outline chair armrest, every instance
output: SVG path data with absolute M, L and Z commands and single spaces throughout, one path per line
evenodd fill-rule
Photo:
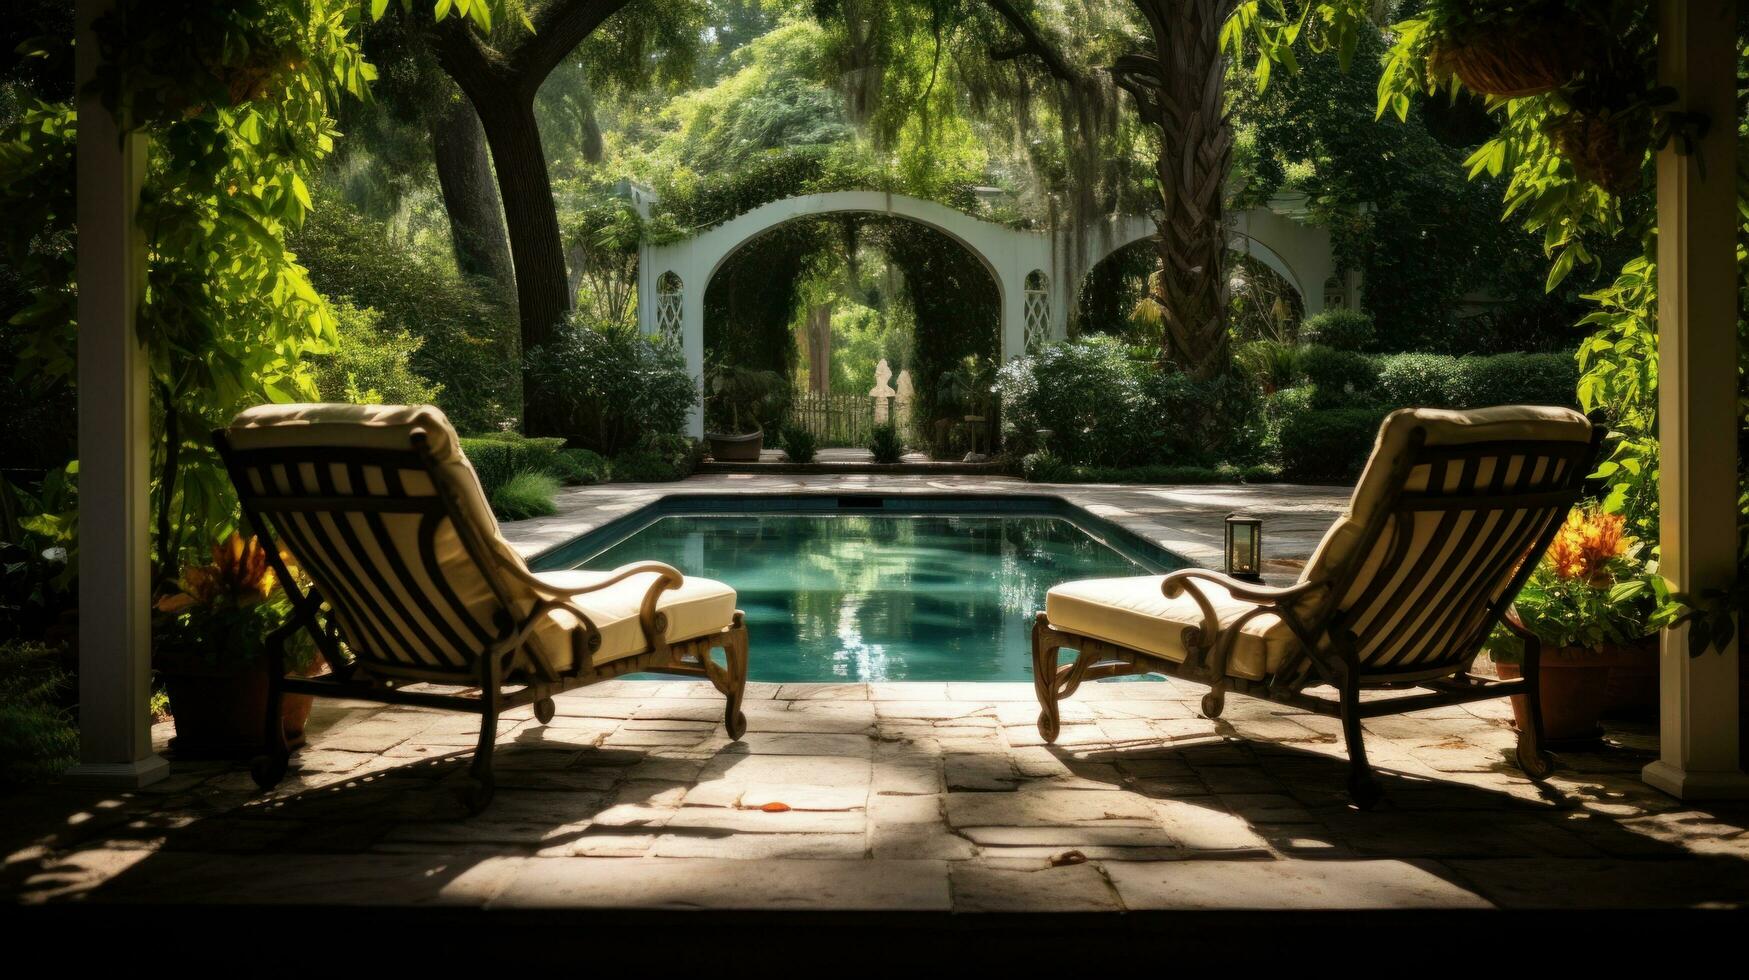
M 506 569 L 515 577 L 545 596 L 572 597 L 604 589 L 639 574 L 654 573 L 658 575 L 657 586 L 653 591 L 677 587 L 684 583 L 684 575 L 678 570 L 662 562 L 647 561 L 623 565 L 611 571 L 605 578 L 584 586 L 565 588 L 558 587 L 520 566 L 506 564 Z
M 1207 569 L 1191 568 L 1168 573 L 1162 584 L 1163 594 L 1168 598 L 1175 598 L 1188 589 L 1201 604 L 1206 598 L 1194 584 L 1194 580 L 1206 580 L 1224 588 L 1236 598 L 1263 604 L 1275 604 L 1287 599 L 1297 598 L 1323 587 L 1324 583 L 1317 581 L 1303 581 L 1286 587 L 1269 587 L 1239 580 L 1227 575 Z M 1213 613 L 1205 605 L 1205 612 Z

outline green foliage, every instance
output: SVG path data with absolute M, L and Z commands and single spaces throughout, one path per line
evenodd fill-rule
M 309 269 L 311 281 L 323 295 L 376 311 L 378 329 L 390 333 L 409 332 L 420 344 L 408 354 L 408 369 L 437 388 L 437 403 L 461 431 L 484 431 L 519 417 L 521 409 L 521 381 L 517 367 L 520 342 L 515 321 L 491 295 L 486 284 L 473 282 L 456 272 L 447 252 L 426 254 L 388 235 L 383 226 L 336 198 L 322 194 L 317 209 L 289 243 Z
M 1454 407 L 1461 398 L 1459 360 L 1449 355 L 1418 353 L 1384 355 L 1378 359 L 1378 395 L 1381 401 L 1394 407 L 1422 407 L 1445 408 Z
M 1483 357 L 1473 356 L 1457 359 L 1457 380 L 1450 400 L 1458 407 L 1479 407 L 1501 404 L 1532 404 L 1577 407 L 1578 370 L 1574 358 L 1568 354 L 1515 353 Z
M 1290 416 L 1283 420 L 1279 437 L 1283 477 L 1291 481 L 1334 483 L 1349 483 L 1358 477 L 1376 440 L 1377 431 L 1387 411 L 1376 408 L 1338 408 L 1309 411 Z
M 686 478 L 696 467 L 701 452 L 689 438 L 677 435 L 654 437 L 641 446 L 614 457 L 610 465 L 612 479 L 616 482 L 669 482 Z
M 1095 336 L 1048 345 L 1028 356 L 1011 360 L 998 371 L 996 389 L 1004 407 L 1003 429 L 1027 444 L 1040 428 L 1051 432 L 1045 446 L 1067 465 L 1127 466 L 1147 461 L 1152 448 L 1136 435 L 1148 426 L 1144 377 L 1149 367 L 1132 359 L 1127 348 L 1113 338 Z
M 462 451 L 473 467 L 489 500 L 497 490 L 508 484 L 520 473 L 539 473 L 561 478 L 569 469 L 559 469 L 567 464 L 556 462 L 565 441 L 558 437 L 525 438 L 515 433 L 495 433 L 486 436 L 461 438 L 460 444 Z
M 903 441 L 896 426 L 889 423 L 875 426 L 872 431 L 868 447 L 875 463 L 886 464 L 899 463 L 904 453 Z
M 332 352 L 312 358 L 317 390 L 322 401 L 376 404 L 436 404 L 442 387 L 433 385 L 414 372 L 410 364 L 424 342 L 407 330 L 385 328 L 380 313 L 373 309 L 358 307 L 343 299 L 329 305 L 336 321 L 338 341 Z
M 707 414 L 713 431 L 731 435 L 745 435 L 767 428 L 776 428 L 772 421 L 781 417 L 787 400 L 788 387 L 782 375 L 775 371 L 751 369 L 728 363 L 716 363 L 707 371 L 705 382 Z
M 1335 309 L 1320 313 L 1307 319 L 1300 327 L 1299 340 L 1306 345 L 1319 345 L 1343 351 L 1366 351 L 1372 349 L 1377 340 L 1377 332 L 1373 316 L 1363 311 L 1348 309 Z
M 817 452 L 817 442 L 813 434 L 805 428 L 797 425 L 786 425 L 781 432 L 782 447 L 790 463 L 805 464 L 812 462 Z
M 683 354 L 675 345 L 640 334 L 634 327 L 593 323 L 579 313 L 551 346 L 530 351 L 526 364 L 530 387 L 548 407 L 548 417 L 557 422 L 572 442 L 610 457 L 625 452 L 653 436 L 680 432 L 697 397 L 695 385 L 686 369 Z
M 1076 483 L 1146 484 L 1167 485 L 1230 483 L 1270 483 L 1280 480 L 1280 471 L 1274 467 L 1260 464 L 1244 467 L 1225 464 L 1218 466 L 1197 466 L 1154 464 L 1129 467 L 1068 466 L 1046 450 L 1023 457 L 1022 470 L 1026 479 L 1033 482 Z
M 567 486 L 591 485 L 606 482 L 610 477 L 610 464 L 607 458 L 589 449 L 573 448 L 561 450 L 552 457 L 552 474 Z
M 1235 362 L 1243 371 L 1247 372 L 1266 394 L 1290 387 L 1300 375 L 1298 350 L 1289 344 L 1271 340 L 1256 340 L 1238 347 L 1235 352 Z
M 1357 352 L 1310 345 L 1300 352 L 1299 363 L 1303 376 L 1314 388 L 1312 407 L 1316 409 L 1331 409 L 1368 404 L 1373 401 L 1379 371 L 1373 360 Z
M 71 675 L 60 665 L 65 655 L 57 649 L 33 643 L 0 642 L 0 789 L 9 789 L 53 778 L 77 762 L 79 739 L 70 702 L 74 695 Z
M 489 500 L 494 513 L 502 520 L 515 521 L 556 513 L 555 497 L 560 487 L 559 480 L 549 473 L 525 470 L 516 473 L 490 493 Z

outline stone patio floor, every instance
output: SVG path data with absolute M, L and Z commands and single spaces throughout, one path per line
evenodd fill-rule
M 1233 695 L 1221 720 L 1199 717 L 1200 687 L 1173 681 L 1087 684 L 1065 707 L 1058 745 L 1041 744 L 1031 685 L 982 683 L 750 684 L 746 738 L 731 743 L 721 724 L 722 699 L 702 682 L 618 680 L 560 696 L 555 721 L 542 728 L 523 709 L 500 722 L 496 760 L 499 790 L 489 810 L 469 819 L 454 796 L 478 728 L 475 717 L 344 702 L 319 703 L 291 775 L 273 794 L 258 793 L 242 765 L 173 760 L 171 779 L 131 794 L 49 785 L 0 802 L 0 893 L 21 904 L 308 903 L 532 910 L 573 908 L 1030 912 L 1190 909 L 1740 907 L 1749 902 L 1749 805 L 1686 805 L 1644 785 L 1637 772 L 1656 752 L 1653 725 L 1615 724 L 1600 751 L 1562 754 L 1558 774 L 1540 789 L 1513 767 L 1509 705 L 1490 701 L 1368 722 L 1368 744 L 1387 797 L 1372 813 L 1350 809 L 1343 790 L 1347 761 L 1336 720 Z M 1215 534 L 1233 500 L 1307 525 L 1341 497 L 1321 488 L 1075 488 L 1061 490 L 1177 541 Z M 572 490 L 560 517 L 506 528 L 524 550 L 535 550 L 662 493 L 741 482 L 721 477 L 664 487 Z M 821 485 L 810 478 L 757 478 L 748 489 Z M 911 482 L 932 489 L 997 481 L 941 479 Z

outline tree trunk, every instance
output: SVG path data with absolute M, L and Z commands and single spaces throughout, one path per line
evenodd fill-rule
M 452 242 L 458 266 L 464 274 L 491 280 L 506 305 L 516 300 L 515 279 L 500 199 L 487 152 L 484 130 L 471 103 L 457 96 L 432 125 L 432 139 L 437 175 L 451 228 Z
M 570 305 L 562 241 L 546 162 L 531 103 L 513 98 L 477 104 L 496 168 L 514 266 L 522 352 L 552 343 L 569 311 Z M 524 432 L 529 435 L 556 434 L 557 422 L 546 415 L 524 373 Z
M 1227 286 L 1225 273 L 1226 231 L 1223 210 L 1224 185 L 1233 137 L 1223 93 L 1224 60 L 1219 41 L 1220 28 L 1236 7 L 1236 0 L 1133 0 L 1153 29 L 1154 53 L 1121 57 L 1114 70 L 1118 83 L 1133 95 L 1143 120 L 1160 131 L 1161 150 L 1156 169 L 1161 198 L 1157 220 L 1160 267 L 1151 282 L 1151 293 L 1164 323 L 1168 357 L 1195 377 L 1206 378 L 1226 370 L 1230 362 L 1230 345 L 1226 327 Z

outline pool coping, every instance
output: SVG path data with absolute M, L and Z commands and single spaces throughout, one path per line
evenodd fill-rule
M 501 534 L 524 558 L 537 558 L 576 539 L 653 506 L 682 507 L 687 496 L 840 496 L 1022 498 L 1059 501 L 1051 507 L 1086 515 L 1088 526 L 1118 528 L 1126 539 L 1132 538 L 1198 566 L 1219 567 L 1223 556 L 1223 525 L 1226 514 L 1238 510 L 1264 518 L 1266 534 L 1265 580 L 1281 584 L 1294 578 L 1330 524 L 1346 509 L 1350 488 L 1285 484 L 1116 485 L 1112 484 L 1040 484 L 1009 477 L 943 476 L 939 477 L 891 476 L 699 474 L 675 483 L 601 485 L 568 488 L 560 493 L 555 515 L 503 524 Z
M 662 495 L 642 506 L 600 524 L 574 538 L 526 556 L 530 567 L 540 570 L 574 567 L 665 518 L 688 516 L 813 515 L 888 515 L 896 517 L 943 514 L 970 517 L 1043 517 L 1063 520 L 1096 542 L 1154 574 L 1190 566 L 1191 562 L 1109 519 L 1093 514 L 1055 494 L 960 492 L 894 494 L 876 490 L 853 490 L 840 492 L 808 491 L 760 494 L 694 492 Z

